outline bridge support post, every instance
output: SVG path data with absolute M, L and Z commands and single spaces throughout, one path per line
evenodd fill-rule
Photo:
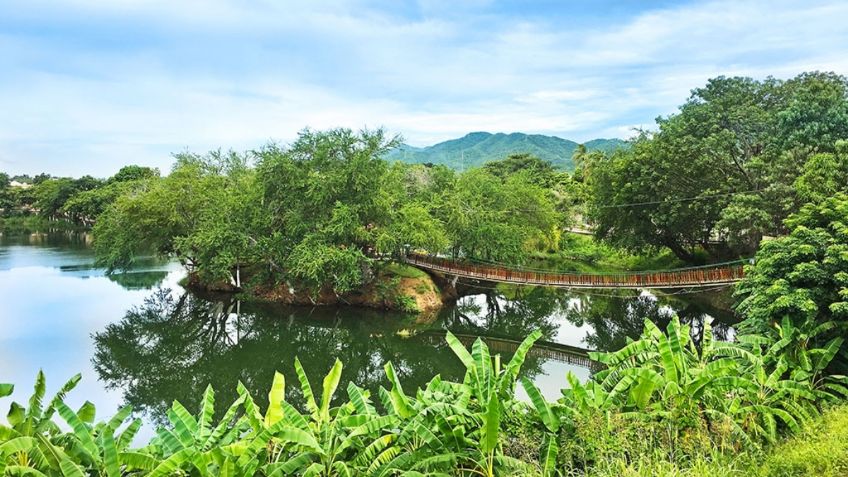
M 452 288 L 455 288 L 459 277 L 458 275 L 454 275 L 451 281 L 451 284 Z

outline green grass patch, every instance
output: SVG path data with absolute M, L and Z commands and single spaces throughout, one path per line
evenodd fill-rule
M 752 475 L 775 477 L 832 477 L 848 475 L 848 405 L 842 405 L 827 411 L 812 425 L 801 434 L 785 441 L 771 450 L 759 470 L 759 474 Z
M 403 278 L 426 278 L 428 275 L 423 271 L 417 268 L 408 265 L 395 262 L 391 262 L 384 265 L 381 271 L 386 275 L 397 276 Z
M 531 255 L 531 265 L 565 271 L 590 272 L 637 271 L 661 270 L 686 266 L 683 262 L 667 250 L 648 255 L 634 254 L 598 241 L 589 236 L 571 233 L 567 233 L 563 235 L 559 252 L 555 253 L 537 252 Z
M 674 462 L 668 459 L 668 453 L 658 449 L 655 456 L 642 452 L 631 458 L 614 457 L 598 460 L 584 475 L 595 477 L 640 477 L 644 476 L 673 477 L 707 477 L 740 476 L 763 477 L 836 477 L 848 475 L 848 404 L 844 404 L 824 412 L 800 434 L 784 440 L 762 452 L 748 451 L 722 453 L 705 449 L 705 454 Z

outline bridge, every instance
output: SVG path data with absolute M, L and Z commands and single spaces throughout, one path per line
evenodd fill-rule
M 595 289 L 604 288 L 627 289 L 669 289 L 711 287 L 727 285 L 740 281 L 744 276 L 744 268 L 741 261 L 721 264 L 661 271 L 601 273 L 556 272 L 462 262 L 425 254 L 409 254 L 404 258 L 405 262 L 418 268 L 451 276 L 494 282 L 562 288 L 588 288 Z
M 600 363 L 593 361 L 589 358 L 589 350 L 573 346 L 539 340 L 528 350 L 528 355 L 543 359 L 552 360 L 593 370 L 602 369 Z M 477 338 L 482 339 L 493 353 L 514 354 L 521 342 L 515 339 L 490 336 L 480 336 L 473 334 L 453 333 L 462 344 L 469 348 Z M 432 330 L 422 333 L 424 339 L 428 339 L 434 343 L 444 343 L 445 332 Z

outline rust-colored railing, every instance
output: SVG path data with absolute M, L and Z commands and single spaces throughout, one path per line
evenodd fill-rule
M 744 277 L 744 266 L 738 263 L 713 266 L 650 272 L 631 272 L 596 274 L 569 272 L 553 272 L 525 270 L 489 265 L 454 261 L 449 259 L 419 254 L 406 255 L 405 262 L 420 268 L 450 275 L 487 281 L 567 288 L 675 288 L 706 287 L 735 283 Z

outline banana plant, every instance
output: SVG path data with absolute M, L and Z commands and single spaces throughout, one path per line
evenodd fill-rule
M 39 372 L 27 409 L 13 402 L 8 417 L 9 427 L 0 428 L 3 435 L 0 440 L 5 441 L 0 447 L 0 460 L 11 473 L 51 474 L 77 477 L 91 472 L 110 477 L 122 476 L 122 465 L 118 456 L 127 449 L 141 425 L 141 420 L 134 419 L 116 436 L 118 429 L 124 424 L 131 413 L 131 407 L 121 408 L 108 422 L 95 423 L 95 406 L 88 401 L 76 412 L 65 404 L 64 397 L 80 380 L 79 374 L 64 384 L 42 412 L 46 384 L 43 373 Z M 72 431 L 62 433 L 52 419 L 55 412 L 59 414 Z M 5 387 L 4 393 L 11 392 L 11 388 Z
M 263 468 L 267 476 L 279 476 L 297 474 L 316 476 L 339 476 L 361 475 L 366 468 L 372 465 L 378 451 L 384 450 L 392 444 L 395 438 L 384 430 L 396 427 L 398 420 L 395 416 L 380 416 L 370 402 L 370 397 L 367 392 L 351 383 L 347 389 L 350 400 L 341 406 L 333 408 L 331 404 L 341 378 L 342 364 L 338 359 L 323 380 L 320 401 L 316 400 L 313 390 L 300 361 L 295 359 L 295 369 L 307 409 L 307 415 L 302 415 L 293 407 L 284 401 L 280 422 L 286 426 L 276 436 L 282 445 L 274 457 L 276 461 Z
M 544 426 L 545 432 L 540 451 L 540 466 L 543 477 L 550 477 L 557 474 L 556 463 L 559 450 L 558 440 L 561 423 L 560 412 L 552 405 L 546 401 L 539 390 L 534 383 L 525 377 L 521 377 L 521 381 L 522 385 L 530 399 L 537 416 Z
M 502 366 L 499 354 L 492 357 L 486 344 L 479 338 L 472 344 L 471 353 L 450 331 L 446 335 L 447 343 L 467 369 L 462 385 L 445 383 L 437 375 L 424 390 L 418 390 L 415 398 L 405 395 L 391 363 L 386 364 L 386 374 L 392 384 L 392 390 L 381 389 L 381 398 L 391 413 L 409 421 L 399 439 L 400 446 L 393 451 L 399 454 L 385 465 L 384 469 L 406 468 L 413 471 L 443 471 L 457 467 L 462 471 L 492 476 L 504 469 L 527 471 L 526 464 L 503 455 L 500 448 L 500 425 L 505 403 L 512 401 L 516 382 L 522 365 L 533 344 L 542 334 L 536 330 L 522 342 L 506 366 Z

